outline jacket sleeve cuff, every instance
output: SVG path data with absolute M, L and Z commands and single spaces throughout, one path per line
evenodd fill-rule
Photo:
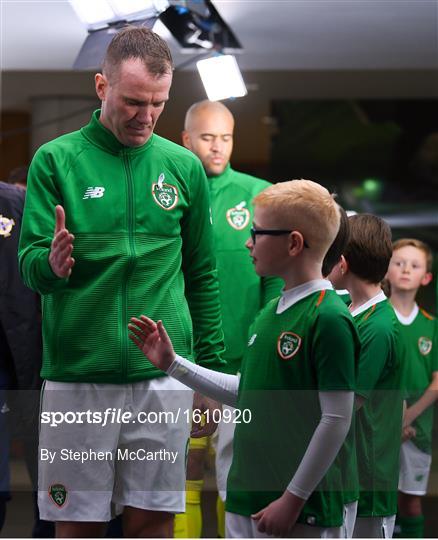
M 38 267 L 38 272 L 40 280 L 42 286 L 41 289 L 47 291 L 41 294 L 45 294 L 59 290 L 65 287 L 68 283 L 68 278 L 61 278 L 57 276 L 53 271 L 49 263 L 48 257 L 44 257 L 39 260 Z

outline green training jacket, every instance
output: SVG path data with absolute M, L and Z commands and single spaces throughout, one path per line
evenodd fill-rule
M 226 348 L 227 372 L 235 374 L 239 370 L 248 339 L 248 330 L 259 311 L 272 298 L 279 297 L 284 282 L 278 278 L 261 278 L 257 275 L 245 244 L 250 235 L 254 210 L 252 201 L 255 196 L 271 184 L 263 180 L 233 170 L 229 164 L 221 175 L 208 177 L 210 191 L 216 256 L 218 272 L 223 326 Z
M 201 163 L 191 152 L 154 134 L 142 147 L 125 147 L 99 121 L 100 111 L 96 111 L 89 124 L 80 130 L 60 137 L 42 146 L 35 155 L 29 172 L 28 187 L 19 250 L 20 271 L 26 284 L 43 295 L 43 331 L 44 345 L 42 377 L 53 381 L 124 383 L 163 376 L 142 354 L 128 338 L 129 318 L 143 313 L 154 319 L 162 319 L 177 353 L 215 369 L 223 368 L 223 337 L 210 215 L 208 185 Z M 76 261 L 70 279 L 61 279 L 53 274 L 48 259 L 55 223 L 55 207 L 59 203 L 65 208 L 66 226 L 75 237 L 73 255 Z

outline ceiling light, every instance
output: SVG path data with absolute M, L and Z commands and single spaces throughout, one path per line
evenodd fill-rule
M 210 58 L 198 61 L 196 64 L 202 81 L 209 100 L 214 101 L 236 97 L 242 97 L 248 93 L 235 57 L 232 55 L 218 55 Z
M 115 14 L 113 10 L 106 0 L 95 0 L 91 1 L 87 0 L 69 0 L 72 6 L 78 16 L 88 29 L 101 27 L 111 20 L 115 19 Z
M 168 0 L 69 0 L 72 6 L 80 19 L 87 27 L 89 31 L 97 30 L 106 26 L 118 23 L 121 21 L 130 21 L 150 18 L 159 14 L 169 6 Z
M 117 16 L 126 20 L 131 20 L 138 17 L 145 18 L 155 15 L 163 11 L 169 6 L 169 2 L 165 0 L 164 1 L 142 0 L 108 0 L 112 8 Z
M 129 21 L 130 25 L 152 28 L 161 12 L 169 6 L 169 0 L 69 0 L 72 6 L 78 16 L 87 27 L 88 35 L 73 65 L 73 69 L 95 69 L 100 67 L 108 46 L 115 34 L 121 30 Z

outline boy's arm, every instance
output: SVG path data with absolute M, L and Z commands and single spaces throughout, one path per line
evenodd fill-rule
M 321 419 L 313 435 L 301 462 L 285 492 L 281 497 L 256 514 L 252 516 L 258 522 L 258 530 L 274 536 L 284 536 L 292 529 L 306 501 L 322 479 L 333 462 L 343 443 L 350 427 L 354 401 L 354 391 L 349 391 L 318 392 L 321 409 Z
M 139 318 L 132 318 L 128 328 L 131 332 L 130 338 L 149 360 L 155 366 L 196 391 L 222 403 L 235 407 L 237 402 L 239 376 L 225 374 L 211 370 L 195 364 L 175 354 L 171 341 L 161 321 L 156 322 L 143 315 Z
M 357 375 L 356 390 L 356 409 L 359 409 L 371 395 L 383 371 L 388 360 L 388 356 L 393 347 L 392 342 L 393 337 L 386 327 L 380 327 L 367 321 L 366 323 L 362 325 L 360 333 L 361 345 Z
M 438 371 L 434 371 L 432 374 L 432 380 L 430 384 L 420 398 L 414 403 L 406 409 L 403 419 L 403 427 L 411 425 L 415 420 L 419 416 L 438 399 Z
M 371 395 L 379 379 L 387 361 L 388 355 L 391 348 L 391 336 L 386 329 L 367 323 L 362 326 L 360 334 L 361 340 L 361 345 L 357 377 L 357 384 L 355 400 L 355 411 L 359 410 Z
M 347 435 L 351 422 L 354 399 L 354 391 L 343 391 L 339 392 L 318 392 L 322 415 L 321 419 L 315 431 L 299 466 L 287 489 L 292 493 L 304 499 L 308 498 L 322 479 L 338 453 Z
M 237 405 L 237 400 L 239 381 L 239 375 L 232 375 L 226 374 L 209 369 L 193 363 L 177 355 L 167 372 L 171 376 L 194 390 L 219 402 L 234 407 Z

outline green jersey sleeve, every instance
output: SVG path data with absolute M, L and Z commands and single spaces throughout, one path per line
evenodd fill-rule
M 366 322 L 362 324 L 360 334 L 362 347 L 359 361 L 356 392 L 363 397 L 368 398 L 378 382 L 385 367 L 388 357 L 390 357 L 393 346 L 391 340 L 392 335 L 388 333 L 385 327 L 380 327 L 374 324 Z
M 355 386 L 355 360 L 358 348 L 358 340 L 354 323 L 347 313 L 339 313 L 335 310 L 331 311 L 326 310 L 320 313 L 316 321 L 313 332 L 312 353 L 317 375 L 318 387 L 319 391 L 354 390 Z
M 222 328 L 218 283 L 216 265 L 213 249 L 213 238 L 210 209 L 210 203 L 207 179 L 200 163 L 196 162 L 191 179 L 191 188 L 189 208 L 181 223 L 182 247 L 182 267 L 185 281 L 186 297 L 189 305 L 193 326 L 195 359 L 201 366 L 222 370 L 226 368 L 226 363 L 222 358 L 224 350 L 224 340 Z
M 29 170 L 25 206 L 22 225 L 18 255 L 20 272 L 24 282 L 28 287 L 44 295 L 66 287 L 69 280 L 60 278 L 53 273 L 49 263 L 50 246 L 54 235 L 55 223 L 55 206 L 63 202 L 56 183 L 56 173 L 50 163 L 50 153 L 43 147 L 36 153 Z

